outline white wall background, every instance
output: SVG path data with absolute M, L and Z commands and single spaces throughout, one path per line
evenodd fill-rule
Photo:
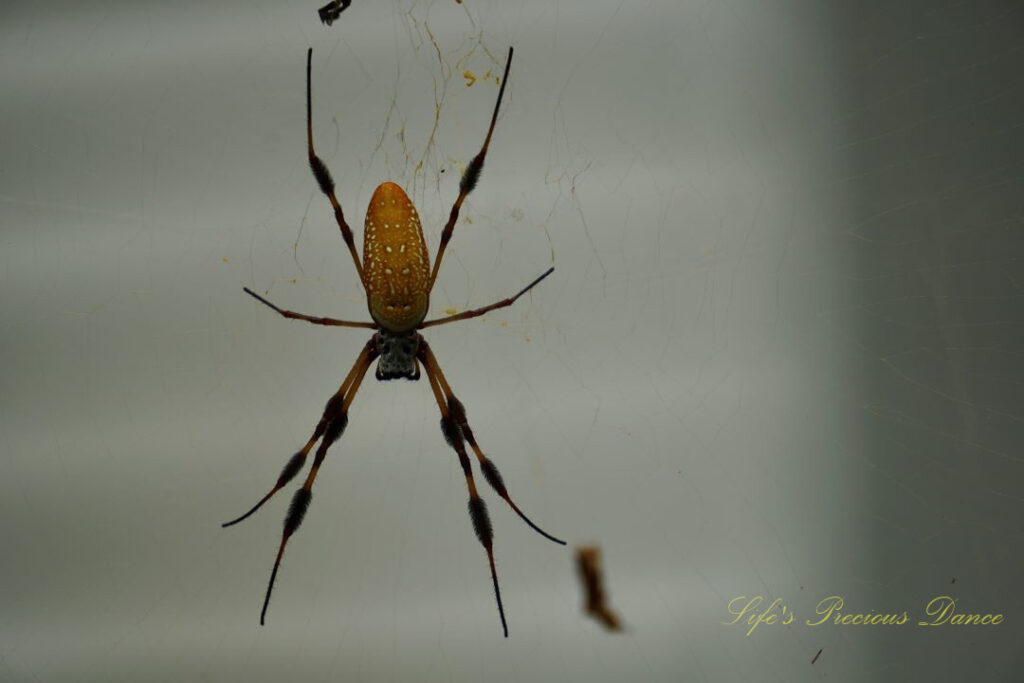
M 318 24 L 315 0 L 245 2 L 5 3 L 0 12 L 0 530 L 0 679 L 7 681 L 432 680 L 1020 680 L 1024 398 L 1023 291 L 1024 15 L 1018 2 L 602 2 L 357 0 L 331 29 Z M 428 384 L 366 382 L 317 482 L 312 510 L 289 546 L 265 627 L 257 619 L 290 491 L 237 528 L 219 528 L 263 495 L 287 457 L 302 444 L 368 335 L 286 322 L 242 294 L 243 284 L 301 312 L 364 319 L 365 302 L 342 240 L 305 164 L 304 50 L 313 45 L 316 137 L 358 238 L 366 203 L 377 182 L 391 178 L 411 190 L 434 248 L 462 169 L 481 142 L 507 45 L 517 48 L 508 92 L 481 184 L 466 205 L 433 297 L 433 310 L 473 308 L 511 294 L 551 264 L 556 273 L 513 308 L 427 334 L 514 497 L 543 526 L 573 543 L 600 543 L 612 597 L 629 630 L 611 636 L 583 617 L 570 552 L 535 535 L 487 490 L 511 638 L 502 639 L 485 560 L 465 512 L 465 488 L 454 453 L 444 444 Z M 798 617 L 791 625 L 724 626 L 736 596 L 780 598 Z M 847 613 L 909 613 L 905 626 L 806 626 L 821 598 L 843 596 Z M 999 627 L 917 627 L 929 599 L 951 595 L 960 611 L 1005 614 Z

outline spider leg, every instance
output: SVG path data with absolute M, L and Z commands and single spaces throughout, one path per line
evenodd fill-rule
M 371 329 L 376 329 L 376 324 L 371 322 L 353 321 L 348 321 L 325 317 L 316 317 L 298 313 L 280 308 L 263 297 L 246 287 L 243 287 L 244 291 L 254 298 L 272 309 L 284 317 L 291 319 L 304 320 L 316 324 L 330 326 L 336 326 Z
M 309 48 L 307 54 L 307 91 L 306 95 L 307 115 L 308 162 L 321 190 L 329 199 L 333 208 L 335 218 L 352 258 L 361 281 L 365 281 L 363 268 L 355 247 L 353 234 L 345 219 L 341 206 L 336 197 L 334 182 L 326 165 L 316 154 L 314 150 L 312 130 L 311 83 L 311 62 L 312 48 Z
M 561 545 L 566 545 L 566 542 L 551 535 L 540 528 L 515 504 L 508 493 L 500 472 L 491 460 L 486 457 L 480 448 L 468 423 L 464 406 L 454 394 L 438 364 L 436 358 L 425 341 L 420 341 L 421 351 L 428 376 L 434 376 L 447 401 L 448 412 L 463 438 L 468 441 L 478 460 L 485 478 L 490 485 L 527 524 L 538 533 L 548 539 Z
M 453 231 L 462 204 L 466 197 L 475 187 L 481 173 L 488 148 L 495 126 L 498 112 L 503 96 L 508 77 L 513 51 L 510 46 L 506 64 L 499 91 L 486 137 L 480 150 L 467 167 L 460 181 L 460 192 L 450 211 L 450 215 L 443 230 L 427 291 L 431 291 L 437 276 L 444 253 Z
M 468 508 L 476 536 L 484 547 L 487 554 L 498 609 L 504 635 L 508 638 L 508 630 L 496 572 L 493 550 L 493 531 L 485 503 L 477 492 L 469 458 L 466 452 L 462 435 L 445 402 L 436 372 L 427 362 L 426 357 L 421 355 L 418 359 L 424 363 L 424 368 L 442 415 L 441 428 L 446 440 L 457 453 L 466 481 L 469 494 Z M 421 350 L 426 343 L 420 339 Z
M 444 324 L 461 320 L 480 316 L 492 310 L 509 306 L 553 272 L 554 268 L 551 267 L 541 275 L 513 296 L 499 301 L 484 307 L 474 309 L 457 314 L 424 322 L 419 325 L 419 329 Z
M 312 496 L 311 488 L 329 448 L 342 434 L 348 422 L 348 409 L 367 371 L 377 354 L 375 342 L 371 338 L 350 373 L 351 381 L 340 403 L 334 402 L 334 412 L 328 416 L 325 412 L 326 423 L 320 444 L 315 455 L 312 467 L 302 487 L 296 491 L 286 516 L 281 540 L 272 571 L 261 612 L 260 623 L 264 624 L 269 602 L 286 544 L 302 522 L 310 504 Z
M 329 423 L 338 412 L 339 405 L 344 399 L 359 369 L 375 351 L 374 343 L 372 339 L 366 345 L 346 377 L 338 391 L 330 398 L 325 406 L 323 414 L 310 438 L 304 446 L 290 458 L 282 470 L 276 483 L 266 495 L 262 498 L 247 512 L 234 520 L 221 524 L 225 528 L 236 524 L 248 518 L 267 502 L 274 494 L 295 477 L 304 464 L 308 454 L 316 442 L 323 434 Z

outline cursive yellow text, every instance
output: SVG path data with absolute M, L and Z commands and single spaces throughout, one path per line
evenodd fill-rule
M 927 605 L 925 609 L 926 614 L 931 617 L 931 621 L 919 621 L 918 626 L 965 625 L 998 625 L 1003 622 L 1004 616 L 1000 614 L 962 614 L 955 611 L 956 601 L 949 596 L 939 596 L 932 599 Z
M 815 610 L 819 617 L 816 621 L 806 620 L 807 626 L 817 626 L 831 620 L 835 625 L 904 625 L 908 620 L 908 616 L 905 611 L 899 614 L 865 613 L 851 613 L 843 614 L 841 610 L 844 606 L 844 599 L 839 596 L 829 596 L 820 601 L 817 605 Z
M 743 619 L 750 627 L 746 633 L 747 637 L 754 631 L 756 627 L 762 624 L 772 625 L 777 623 L 787 625 L 793 622 L 794 618 L 793 612 L 783 604 L 781 598 L 777 598 L 762 610 L 759 609 L 764 601 L 764 597 L 758 596 L 749 598 L 745 596 L 738 596 L 729 602 L 728 610 L 734 617 L 730 622 L 721 622 L 726 625 L 736 624 Z

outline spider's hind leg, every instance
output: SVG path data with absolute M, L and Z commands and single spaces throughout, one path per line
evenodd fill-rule
M 502 477 L 495 464 L 482 451 L 476 441 L 467 420 L 464 407 L 446 385 L 442 375 L 442 387 L 447 395 L 450 412 L 465 440 L 469 443 L 477 458 L 485 478 L 489 484 L 527 524 L 539 534 L 556 543 L 566 546 L 566 542 L 551 535 L 538 526 L 517 506 L 508 493 Z
M 237 518 L 222 524 L 222 528 L 232 526 L 246 519 L 259 509 L 278 491 L 294 478 L 302 468 L 312 448 L 325 432 L 342 403 L 355 377 L 358 368 L 375 349 L 374 340 L 367 343 L 362 353 L 346 377 L 338 391 L 327 401 L 322 415 L 311 437 L 301 449 L 291 456 L 281 471 L 275 484 L 266 495 L 244 514 Z
M 222 525 L 226 527 L 236 524 L 250 516 L 295 476 L 302 468 L 313 445 L 320 441 L 311 469 L 303 485 L 295 493 L 285 519 L 283 532 L 264 600 L 260 620 L 263 625 L 276 577 L 287 542 L 301 524 L 312 500 L 311 489 L 328 449 L 343 434 L 348 421 L 348 409 L 369 367 L 378 354 L 375 338 L 370 338 L 336 394 L 329 399 L 312 436 L 303 448 L 289 459 L 274 486 L 255 506 L 242 516 Z
M 441 413 L 441 429 L 448 444 L 456 451 L 466 482 L 469 494 L 468 509 L 476 536 L 486 550 L 497 605 L 504 636 L 508 638 L 508 630 L 495 565 L 493 549 L 493 531 L 485 503 L 477 491 L 471 467 L 471 462 L 466 451 L 463 436 L 444 400 L 436 368 L 429 363 L 424 352 L 426 345 L 420 338 L 420 351 L 417 359 L 424 364 L 424 369 Z
M 561 545 L 566 545 L 566 542 L 547 533 L 526 516 L 510 497 L 502 477 L 495 464 L 481 450 L 468 423 L 464 406 L 454 394 L 428 345 L 422 340 L 421 345 L 421 358 L 429 374 L 436 375 L 439 386 L 447 402 L 447 411 L 462 438 L 469 443 L 477 458 L 485 478 L 489 484 L 528 525 L 538 533 L 548 539 Z
M 348 377 L 339 391 L 328 400 L 322 416 L 315 429 L 313 434 L 304 446 L 289 459 L 283 468 L 275 484 L 267 494 L 262 498 L 248 511 L 236 519 L 223 523 L 222 527 L 232 526 L 246 519 L 259 509 L 278 491 L 294 478 L 302 468 L 312 448 L 324 433 L 330 422 L 330 416 L 336 414 L 338 406 L 343 398 L 349 381 Z
M 268 584 L 260 618 L 261 626 L 264 622 L 276 577 L 287 542 L 301 524 L 310 504 L 312 496 L 312 487 L 328 449 L 343 433 L 348 421 L 348 410 L 369 367 L 378 354 L 375 339 L 371 338 L 356 361 L 345 382 L 340 400 L 332 398 L 327 407 L 334 409 L 329 415 L 325 410 L 326 423 L 323 429 L 322 439 L 316 453 L 312 467 L 302 487 L 296 491 L 286 516 L 279 547 Z

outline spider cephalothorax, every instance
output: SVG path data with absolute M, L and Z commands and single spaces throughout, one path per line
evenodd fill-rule
M 379 354 L 380 354 L 376 371 L 376 378 L 381 381 L 405 378 L 416 381 L 421 377 L 416 357 L 419 347 L 420 334 L 413 332 L 395 333 L 381 328 L 375 335 L 374 340 Z
M 442 432 L 448 444 L 456 451 L 469 493 L 469 510 L 475 533 L 486 550 L 503 631 L 508 634 L 493 558 L 493 533 L 485 503 L 477 491 L 466 444 L 470 447 L 487 482 L 530 527 L 555 543 L 566 544 L 537 527 L 513 502 L 495 465 L 481 450 L 468 423 L 464 407 L 455 396 L 432 351 L 418 330 L 474 317 L 511 304 L 553 272 L 551 267 L 515 295 L 484 307 L 425 321 L 431 292 L 463 201 L 475 186 L 482 169 L 507 80 L 512 56 L 511 47 L 485 141 L 464 172 L 457 196 L 443 230 L 432 268 L 418 213 L 406 193 L 396 183 L 384 182 L 373 193 L 366 215 L 363 258 L 357 255 L 353 234 L 346 221 L 329 170 L 313 150 L 310 74 L 312 49 L 307 54 L 307 128 L 309 164 L 321 190 L 330 199 L 334 215 L 366 293 L 372 323 L 311 316 L 282 309 L 246 287 L 246 292 L 285 317 L 323 325 L 375 329 L 336 393 L 328 401 L 309 441 L 287 461 L 272 489 L 247 513 L 223 526 L 233 525 L 252 514 L 300 472 L 314 446 L 319 441 L 310 473 L 295 494 L 285 519 L 283 533 L 261 612 L 262 623 L 286 543 L 300 525 L 311 502 L 313 484 L 329 447 L 340 438 L 347 424 L 349 407 L 369 367 L 379 358 L 375 377 L 380 381 L 402 378 L 418 380 L 421 366 L 440 410 Z

